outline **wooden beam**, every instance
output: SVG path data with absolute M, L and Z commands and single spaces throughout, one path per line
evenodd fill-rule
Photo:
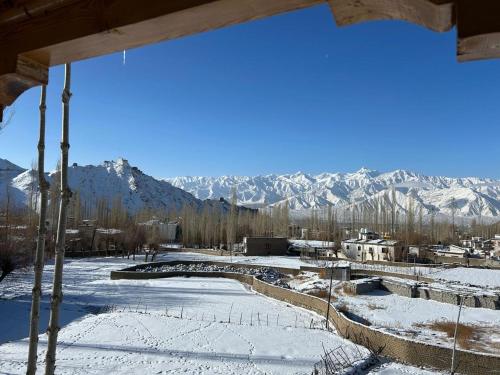
M 34 16 L 26 18 L 15 14 L 8 18 L 18 20 L 1 22 L 2 18 L 0 13 L 0 99 L 0 105 L 9 105 L 25 90 L 33 86 L 48 83 L 43 79 L 26 79 L 33 76 L 13 74 L 13 62 L 22 56 L 42 66 L 53 66 L 107 54 L 162 41 L 168 40 L 278 14 L 324 3 L 325 0 L 160 0 L 57 0 L 54 7 L 48 7 Z
M 0 63 L 0 69 L 4 73 L 0 75 L 0 109 L 10 105 L 15 101 L 17 97 L 30 88 L 40 85 L 48 83 L 48 67 L 26 57 L 20 56 L 12 60 L 3 59 Z
M 333 12 L 336 22 L 338 26 L 343 26 L 355 24 L 360 22 L 378 20 L 401 20 L 411 22 L 422 26 L 437 32 L 442 32 L 450 30 L 453 26 L 453 0 L 328 0 Z
M 202 32 L 323 3 L 323 0 L 167 0 L 79 0 L 32 19 L 27 19 L 6 28 L 0 27 L 0 51 L 10 54 L 14 53 L 18 54 L 25 53 L 30 57 L 52 66 L 111 53 L 144 45 Z
M 457 0 L 457 22 L 458 44 L 458 60 L 462 62 L 483 59 L 500 58 L 500 0 Z

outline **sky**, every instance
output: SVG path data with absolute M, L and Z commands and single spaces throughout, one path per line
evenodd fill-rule
M 70 162 L 86 165 L 124 157 L 145 172 L 156 177 L 240 175 L 305 172 L 310 173 L 355 171 L 363 167 L 384 171 L 406 169 L 430 175 L 500 177 L 500 60 L 460 63 L 456 62 L 456 30 L 446 33 L 435 33 L 418 26 L 398 21 L 373 22 L 340 28 L 336 27 L 328 5 L 312 8 L 127 51 L 125 62 L 121 53 L 73 63 L 70 121 Z M 0 135 L 0 157 L 27 168 L 37 157 L 39 87 L 23 94 L 10 109 L 13 119 Z M 51 67 L 47 107 L 47 168 L 54 169 L 59 156 L 63 67 Z

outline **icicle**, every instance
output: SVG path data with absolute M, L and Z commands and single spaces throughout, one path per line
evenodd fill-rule
M 126 50 L 123 50 L 123 60 L 122 60 L 124 67 L 126 64 Z

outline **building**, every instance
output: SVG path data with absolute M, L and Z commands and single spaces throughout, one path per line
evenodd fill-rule
M 153 239 L 159 242 L 167 242 L 172 243 L 178 241 L 180 236 L 180 227 L 178 221 L 171 221 L 167 223 L 161 221 L 157 219 L 153 219 L 146 222 L 138 224 L 145 228 L 148 238 Z
M 460 245 L 463 247 L 468 248 L 475 251 L 481 251 L 488 252 L 493 249 L 493 240 L 485 239 L 482 237 L 472 237 L 469 239 L 465 239 L 460 241 Z
M 243 251 L 245 255 L 250 256 L 258 256 L 281 255 L 286 255 L 288 250 L 288 242 L 287 238 L 283 237 L 244 237 L 243 242 Z
M 378 233 L 373 232 L 363 227 L 359 232 L 357 239 L 350 239 L 342 241 L 342 249 L 345 255 L 349 258 L 353 258 L 360 261 L 388 261 L 397 262 L 403 260 L 405 248 L 400 242 L 388 239 L 381 239 Z
M 434 253 L 435 255 L 448 257 L 461 258 L 468 258 L 470 255 L 470 249 L 468 248 L 455 245 L 451 245 L 448 247 L 443 247 L 435 250 Z

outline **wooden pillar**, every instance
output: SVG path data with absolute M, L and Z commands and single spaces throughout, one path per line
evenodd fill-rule
M 457 0 L 456 18 L 458 38 L 458 60 L 462 62 L 481 59 L 500 58 L 500 0 Z
M 62 289 L 62 281 L 65 245 L 65 239 L 67 212 L 67 207 L 71 196 L 71 192 L 68 186 L 68 163 L 69 137 L 69 103 L 71 95 L 70 91 L 71 71 L 71 64 L 65 64 L 65 79 L 64 88 L 62 96 L 63 109 L 62 128 L 61 157 L 61 171 L 60 176 L 61 180 L 60 193 L 61 198 L 60 203 L 56 242 L 54 274 L 51 304 L 51 310 L 48 330 L 48 340 L 46 358 L 46 364 L 45 375 L 53 375 L 55 370 L 56 352 L 58 333 L 60 329 L 59 324 L 59 309 L 63 298 Z
M 44 256 L 46 233 L 46 217 L 49 185 L 45 178 L 44 160 L 45 140 L 45 123 L 46 101 L 46 87 L 44 84 L 41 88 L 40 107 L 39 105 L 40 117 L 38 151 L 38 178 L 41 202 L 40 207 L 38 231 L 37 244 L 34 269 L 34 284 L 32 292 L 32 301 L 30 327 L 30 334 L 28 360 L 27 375 L 34 375 L 36 371 L 39 324 L 40 305 L 42 280 L 44 261 Z

